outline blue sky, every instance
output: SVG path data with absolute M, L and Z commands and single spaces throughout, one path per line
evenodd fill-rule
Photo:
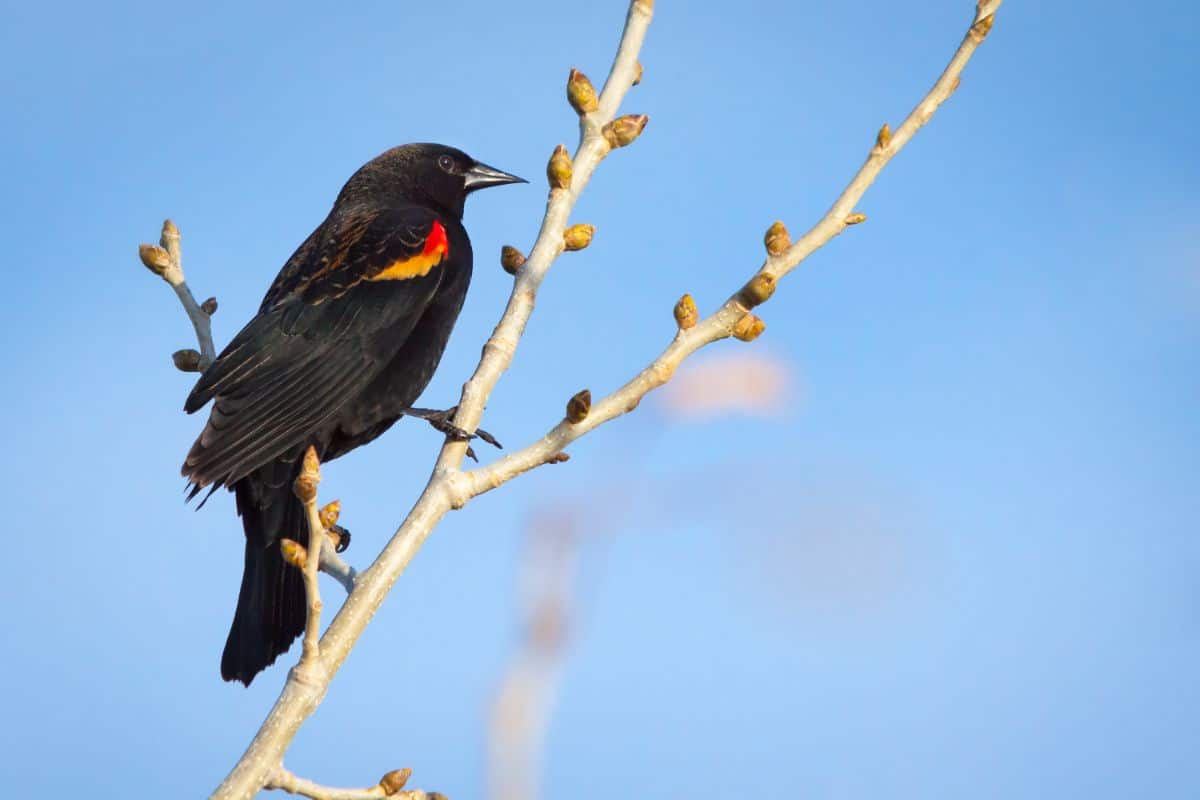
M 762 311 L 769 330 L 752 346 L 789 366 L 795 399 L 781 416 L 679 424 L 653 402 L 575 446 L 570 464 L 536 472 L 448 517 L 402 579 L 287 758 L 295 771 L 327 783 L 364 786 L 391 767 L 413 766 L 416 784 L 463 799 L 483 795 L 484 716 L 516 633 L 514 585 L 524 528 L 540 508 L 566 503 L 586 520 L 575 634 L 546 751 L 546 797 L 607 798 L 615 784 L 652 797 L 696 796 L 720 786 L 763 797 L 1196 797 L 1200 461 L 1200 263 L 1194 3 L 1013 3 L 965 75 L 962 89 L 888 169 L 860 207 L 871 217 L 806 262 Z M 451 404 L 500 312 L 511 281 L 495 264 L 500 244 L 531 245 L 545 197 L 538 180 L 553 145 L 576 136 L 562 86 L 569 66 L 603 78 L 623 20 L 623 3 L 195 4 L 9 5 L 0 34 L 0 139 L 7 198 L 0 222 L 9 262 L 5 315 L 7 453 L 0 470 L 9 528 L 0 772 L 14 797 L 84 779 L 90 797 L 194 796 L 213 787 L 242 750 L 285 676 L 277 666 L 247 691 L 220 682 L 217 667 L 241 572 L 241 533 L 227 495 L 195 514 L 183 504 L 178 465 L 202 422 L 179 411 L 191 380 L 170 368 L 169 353 L 193 341 L 170 291 L 136 262 L 136 244 L 153 240 L 164 215 L 180 223 L 188 275 L 199 296 L 217 295 L 219 343 L 249 318 L 278 267 L 324 214 L 344 179 L 365 160 L 402 141 L 445 141 L 536 182 L 473 197 L 466 217 L 478 260 L 471 296 L 424 405 Z M 579 387 L 609 392 L 659 350 L 671 333 L 670 305 L 687 290 L 709 311 L 759 263 L 762 230 L 777 217 L 799 232 L 821 214 L 860 163 L 882 121 L 899 122 L 941 69 L 972 15 L 970 0 L 867 3 L 744 2 L 731 11 L 663 1 L 642 56 L 647 75 L 625 107 L 652 116 L 644 137 L 603 164 L 574 217 L 597 225 L 595 244 L 555 265 L 517 359 L 490 402 L 484 425 L 513 447 L 540 435 Z M 324 489 L 342 498 L 360 567 L 386 540 L 425 481 L 439 438 L 421 424 L 403 424 L 377 443 L 328 467 Z

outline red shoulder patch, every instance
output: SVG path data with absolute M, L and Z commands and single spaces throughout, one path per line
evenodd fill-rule
M 409 258 L 396 261 L 368 279 L 373 281 L 384 280 L 401 280 L 425 276 L 449 255 L 449 244 L 447 234 L 441 223 L 435 220 L 427 237 L 421 254 Z
M 427 237 L 423 255 L 427 256 L 434 255 L 436 251 L 441 251 L 441 256 L 449 255 L 449 244 L 447 234 L 440 221 L 434 220 L 430 233 Z

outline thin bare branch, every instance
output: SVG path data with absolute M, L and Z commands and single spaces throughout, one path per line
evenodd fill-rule
M 495 488 L 526 471 L 555 460 L 573 441 L 616 417 L 634 409 L 648 392 L 667 383 L 683 360 L 702 347 L 731 336 L 750 340 L 764 329 L 761 321 L 749 314 L 751 308 L 769 299 L 778 280 L 796 268 L 802 261 L 849 226 L 862 223 L 866 218 L 853 210 L 887 164 L 958 88 L 962 71 L 991 28 L 994 15 L 1004 0 L 979 2 L 975 18 L 945 70 L 896 131 L 881 132 L 863 165 L 827 212 L 810 230 L 792 244 L 781 222 L 771 226 L 765 239 L 769 256 L 757 272 L 713 314 L 696 324 L 694 302 L 686 294 L 673 310 L 679 328 L 673 340 L 659 356 L 622 387 L 592 405 L 584 419 L 565 418 L 537 441 L 486 466 L 453 475 L 455 502 L 461 506 L 471 498 Z
M 333 547 L 325 546 L 321 549 L 319 566 L 321 571 L 329 575 L 339 582 L 347 593 L 353 591 L 358 574 L 354 567 L 350 566 L 338 555 Z
M 393 798 L 393 800 L 436 800 L 444 797 L 437 793 L 427 793 L 421 790 L 407 790 L 403 788 L 412 770 L 405 769 L 388 772 L 376 785 L 364 789 L 328 787 L 297 776 L 281 765 L 269 777 L 263 788 L 268 790 L 275 789 L 317 800 L 370 800 L 374 798 Z
M 319 569 L 332 577 L 340 583 L 347 593 L 353 590 L 358 571 L 341 560 L 338 551 L 344 550 L 349 543 L 349 532 L 337 525 L 341 511 L 341 504 L 339 500 L 334 500 L 320 508 L 317 513 L 318 521 L 328 538 L 324 543 L 320 552 Z
M 211 331 L 211 317 L 217 306 L 215 298 L 210 298 L 202 304 L 197 303 L 186 282 L 182 264 L 180 233 L 175 224 L 169 218 L 163 222 L 159 246 L 143 244 L 139 246 L 139 256 L 145 266 L 169 284 L 175 292 L 194 328 L 200 350 L 180 350 L 173 354 L 174 363 L 181 371 L 202 372 L 215 360 L 216 354 Z
M 310 446 L 305 453 L 300 474 L 295 481 L 294 492 L 304 505 L 309 531 L 309 546 L 303 565 L 304 582 L 307 606 L 306 624 L 303 639 L 301 658 L 297 670 L 304 671 L 319 669 L 320 656 L 319 637 L 322 606 L 318 578 L 322 552 L 327 544 L 327 535 L 317 503 L 318 486 L 320 481 L 319 461 L 314 448 Z
M 334 578 L 348 594 L 353 589 L 358 572 L 339 557 L 336 551 L 337 543 L 327 530 L 329 541 L 325 541 L 320 550 L 318 569 Z M 285 560 L 303 571 L 308 563 L 308 549 L 293 540 L 286 539 L 281 542 L 281 547 Z
M 552 264 L 567 245 L 564 241 L 569 216 L 595 169 L 612 148 L 602 131 L 614 119 L 621 103 L 639 73 L 637 58 L 652 16 L 653 2 L 635 0 L 630 4 L 620 45 L 596 109 L 580 115 L 580 142 L 572 160 L 568 188 L 551 190 L 539 235 L 528 257 L 517 273 L 514 289 L 500 322 L 484 347 L 484 354 L 474 373 L 464 387 L 454 423 L 469 432 L 478 427 L 487 400 L 501 376 L 510 365 L 518 343 L 532 314 L 538 290 Z M 466 442 L 450 442 L 443 449 L 434 473 L 458 469 L 465 455 Z

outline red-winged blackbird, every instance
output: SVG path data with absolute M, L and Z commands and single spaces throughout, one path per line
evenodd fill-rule
M 268 291 L 256 316 L 241 330 L 199 380 L 184 404 L 190 414 L 214 399 L 209 419 L 181 469 L 190 482 L 192 498 L 204 487 L 233 489 L 246 536 L 244 570 L 236 611 L 221 660 L 221 676 L 247 685 L 302 633 L 307 611 L 301 573 L 284 563 L 279 544 L 284 537 L 307 543 L 306 515 L 292 488 L 305 450 L 311 445 L 326 462 L 382 435 L 414 403 L 433 375 L 464 300 L 472 270 L 472 247 L 461 220 L 467 195 L 478 189 L 523 180 L 480 163 L 458 150 L 436 144 L 411 144 L 389 150 L 360 168 L 342 188 L 330 213 L 288 260 Z

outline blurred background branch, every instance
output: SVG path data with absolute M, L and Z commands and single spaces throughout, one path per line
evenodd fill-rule
M 643 508 L 645 495 L 660 497 L 667 494 L 645 470 L 646 460 L 625 459 L 618 476 L 590 482 L 587 495 L 574 499 L 564 497 L 540 500 L 530 512 L 516 578 L 517 635 L 490 709 L 487 736 L 487 771 L 490 800 L 539 800 L 549 733 L 563 682 L 570 642 L 580 623 L 578 592 L 580 570 L 588 569 L 594 584 L 597 571 L 595 545 L 619 535 L 631 516 L 652 517 L 664 509 Z M 701 424 L 732 416 L 774 416 L 784 411 L 793 400 L 791 367 L 765 352 L 734 351 L 689 364 L 658 398 L 654 430 L 661 432 L 669 425 L 684 425 L 697 435 Z M 654 440 L 615 432 L 619 449 L 646 452 L 653 448 Z M 652 487 L 639 496 L 630 491 L 631 486 Z
M 500 682 L 491 710 L 487 735 L 489 796 L 494 800 L 534 800 L 541 796 L 540 783 L 546 735 L 557 699 L 571 633 L 574 587 L 580 550 L 577 510 L 565 505 L 557 508 L 544 507 L 535 510 L 526 531 L 524 553 L 518 565 L 517 588 L 519 616 L 518 635 L 510 662 Z

